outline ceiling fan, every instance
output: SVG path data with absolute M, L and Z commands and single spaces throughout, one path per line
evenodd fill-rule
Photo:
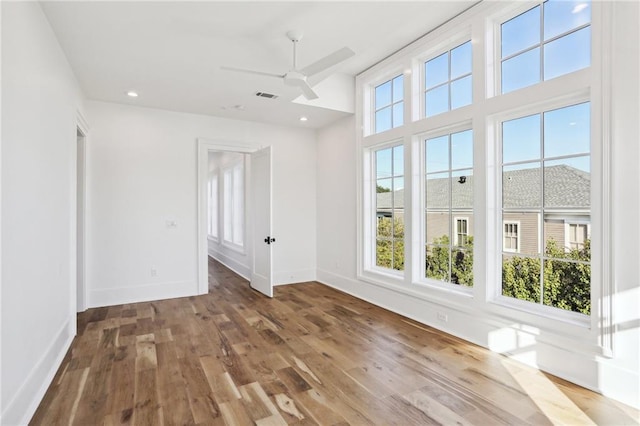
M 278 74 L 251 70 L 232 67 L 222 66 L 220 69 L 279 78 L 283 79 L 284 83 L 287 85 L 299 87 L 306 99 L 310 100 L 317 99 L 318 96 L 307 82 L 307 78 L 319 73 L 349 58 L 355 54 L 348 46 L 338 50 L 301 69 L 297 69 L 296 45 L 303 38 L 303 33 L 299 31 L 289 31 L 285 34 L 293 43 L 293 68 L 284 74 Z

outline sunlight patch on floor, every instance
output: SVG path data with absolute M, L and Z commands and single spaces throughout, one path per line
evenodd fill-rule
M 587 415 L 569 398 L 550 381 L 544 374 L 539 371 L 528 369 L 522 369 L 515 366 L 511 360 L 505 360 L 501 362 L 505 368 L 517 382 L 523 390 L 553 424 L 579 425 L 595 425 L 596 423 Z

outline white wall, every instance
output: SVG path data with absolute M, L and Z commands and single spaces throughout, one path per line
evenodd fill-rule
M 2 377 L 1 424 L 16 424 L 28 421 L 50 382 L 75 333 L 75 161 L 77 112 L 81 102 L 81 93 L 71 69 L 48 23 L 37 2 L 2 2 L 2 216 L 2 285 L 1 328 L 2 344 L 1 371 Z
M 241 121 L 98 102 L 87 102 L 87 112 L 91 127 L 87 164 L 88 173 L 87 278 L 89 306 L 103 306 L 128 302 L 191 295 L 197 293 L 197 138 L 217 140 L 227 145 L 234 144 L 257 147 L 271 145 L 273 149 L 273 232 L 278 241 L 274 246 L 273 268 L 276 283 L 296 282 L 315 279 L 315 134 L 312 130 L 280 127 Z M 166 221 L 176 221 L 177 227 L 167 228 Z M 157 276 L 151 276 L 151 268 L 156 268 Z
M 233 152 L 218 152 L 209 152 L 209 177 L 215 172 L 218 176 L 218 184 L 219 188 L 218 193 L 218 239 L 208 238 L 208 254 L 212 257 L 225 265 L 238 274 L 249 280 L 251 273 L 252 237 L 250 224 L 246 221 L 250 218 L 249 207 L 248 186 L 250 183 L 250 156 L 241 153 Z M 243 160 L 245 157 L 244 180 L 245 193 L 244 204 L 244 232 L 243 245 L 242 250 L 236 247 L 232 247 L 223 242 L 224 228 L 223 224 L 224 200 L 224 192 L 223 171 L 226 167 Z
M 563 345 L 563 338 L 552 330 L 538 334 L 526 332 L 527 326 L 533 330 L 538 324 L 523 324 L 521 328 L 513 321 L 470 308 L 469 312 L 462 312 L 423 296 L 415 297 L 356 279 L 356 175 L 354 169 L 356 162 L 356 124 L 353 118 L 343 119 L 319 132 L 317 153 L 318 257 L 318 280 L 369 301 L 489 348 L 495 340 L 523 339 L 525 350 L 515 351 L 509 355 L 536 364 L 542 369 L 632 405 L 640 406 L 640 288 L 638 268 L 640 232 L 640 175 L 637 171 L 640 158 L 639 97 L 640 89 L 637 77 L 640 73 L 638 44 L 628 42 L 640 38 L 637 23 L 639 4 L 618 2 L 615 7 L 613 66 L 612 176 L 613 228 L 614 262 L 616 291 L 613 310 L 615 317 L 614 355 L 611 359 L 596 355 L 580 346 L 589 347 L 588 342 L 574 346 Z M 436 310 L 448 314 L 448 323 L 436 322 Z

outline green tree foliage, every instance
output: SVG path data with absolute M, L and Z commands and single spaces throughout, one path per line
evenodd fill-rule
M 514 256 L 504 257 L 502 265 L 502 295 L 551 306 L 570 311 L 590 315 L 591 261 L 590 240 L 586 241 L 583 248 L 566 250 L 551 238 L 546 244 L 543 274 L 543 286 L 540 285 L 541 269 L 541 260 L 537 258 Z M 435 239 L 427 246 L 426 263 L 426 277 L 467 286 L 473 286 L 473 239 L 471 236 L 463 247 L 451 247 L 449 237 L 445 235 Z M 401 239 L 390 238 L 383 240 L 379 239 L 377 246 L 377 266 L 404 270 L 404 247 Z M 391 236 L 391 219 L 379 222 L 379 235 Z M 396 218 L 394 222 L 396 228 L 393 236 L 404 235 L 404 223 Z M 451 275 L 449 275 L 449 263 L 451 259 Z
M 433 245 L 428 246 L 426 258 L 426 277 L 449 282 L 466 286 L 473 286 L 473 237 L 469 236 L 463 247 L 450 247 L 450 238 L 446 235 L 433 239 Z M 451 276 L 449 276 L 449 263 L 450 261 L 449 254 L 451 250 Z
M 547 241 L 543 273 L 542 304 L 588 315 L 590 314 L 590 295 L 591 271 L 590 264 L 580 262 L 590 262 L 590 240 L 585 241 L 584 248 L 567 250 L 559 246 L 555 240 L 551 239 Z M 540 284 L 541 266 L 540 259 L 514 256 L 503 259 L 502 270 L 503 274 L 502 291 L 503 295 L 537 303 L 541 302 L 541 288 Z
M 385 268 L 400 270 L 404 270 L 404 222 L 402 218 L 396 216 L 393 220 L 387 217 L 382 217 L 378 219 L 377 234 L 378 237 L 376 247 L 376 265 Z
M 376 187 L 376 193 L 385 193 L 390 192 L 392 191 L 388 188 L 383 187 L 377 184 Z

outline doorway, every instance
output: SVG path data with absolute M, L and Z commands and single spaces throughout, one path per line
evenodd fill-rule
M 272 250 L 274 240 L 271 231 L 271 147 L 262 149 L 202 139 L 198 140 L 198 294 L 208 293 L 208 263 L 210 238 L 215 238 L 219 247 L 225 247 L 227 252 L 235 250 L 245 256 L 245 274 L 239 271 L 240 275 L 246 275 L 250 282 L 251 287 L 270 297 L 273 295 Z M 234 184 L 239 181 L 235 168 L 237 163 L 231 162 L 215 174 L 211 174 L 210 155 L 213 152 L 228 158 L 239 157 L 243 158 L 248 167 L 248 172 L 242 180 L 246 185 L 242 204 L 248 213 L 244 216 L 245 220 L 246 239 L 237 238 L 238 232 L 234 236 L 232 223 L 225 223 L 225 206 L 218 203 L 216 220 L 223 224 L 212 234 L 212 226 L 209 208 L 212 191 L 212 180 L 217 190 L 217 200 L 224 203 L 226 196 L 219 193 L 227 189 L 227 193 L 232 194 Z M 234 202 L 230 199 L 227 203 L 227 207 L 232 206 Z
M 86 132 L 78 125 L 76 139 L 76 210 L 75 214 L 76 222 L 76 306 L 77 312 L 82 312 L 87 309 L 87 304 L 85 276 L 85 221 L 86 199 Z

